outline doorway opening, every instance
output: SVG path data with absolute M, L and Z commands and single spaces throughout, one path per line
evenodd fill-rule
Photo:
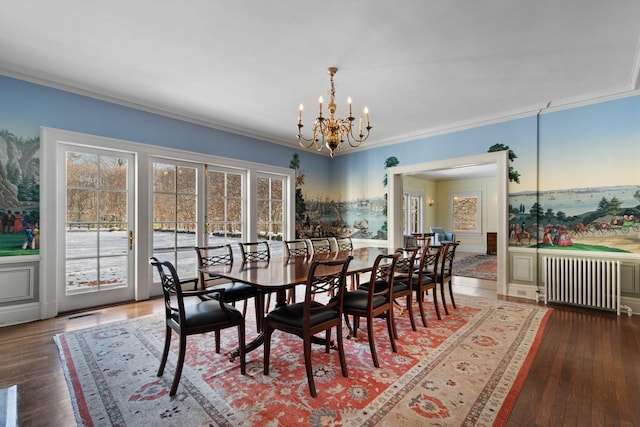
M 435 171 L 449 171 L 453 173 L 464 168 L 477 167 L 484 165 L 494 165 L 497 182 L 497 198 L 496 202 L 497 216 L 497 277 L 496 290 L 498 294 L 507 295 L 507 281 L 508 221 L 508 155 L 507 151 L 502 151 L 473 156 L 464 157 L 389 168 L 387 172 L 388 180 L 388 221 L 390 225 L 388 239 L 389 247 L 400 247 L 403 242 L 402 216 L 403 212 L 403 177 L 412 175 L 425 174 Z

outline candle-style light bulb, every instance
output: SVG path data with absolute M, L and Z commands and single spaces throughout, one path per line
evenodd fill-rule
M 359 120 L 359 134 L 362 135 L 362 128 L 363 130 L 362 121 L 362 117 L 360 117 Z
M 364 110 L 366 122 L 366 126 L 369 127 L 370 123 L 369 122 L 369 112 L 367 107 L 365 105 Z
M 299 107 L 299 121 L 301 124 L 302 120 L 302 115 L 304 108 L 302 102 Z
M 323 98 L 321 95 L 319 98 L 319 103 L 320 113 L 322 113 L 322 110 Z
M 352 100 L 349 96 L 347 100 L 348 104 L 349 112 L 349 117 L 352 117 Z

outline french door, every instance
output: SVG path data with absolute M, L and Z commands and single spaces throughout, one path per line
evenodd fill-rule
M 65 198 L 59 205 L 64 211 L 58 218 L 58 229 L 61 233 L 63 252 L 58 254 L 57 262 L 64 277 L 59 283 L 58 297 L 59 311 L 67 311 L 130 300 L 134 299 L 135 283 L 135 188 L 135 158 L 132 153 L 68 144 L 59 144 L 57 153 L 58 169 L 58 188 L 64 189 L 64 193 L 58 195 Z

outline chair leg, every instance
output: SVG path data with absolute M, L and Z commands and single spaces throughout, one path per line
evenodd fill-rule
M 239 344 L 238 348 L 238 352 L 240 359 L 240 367 L 242 375 L 246 375 L 246 363 L 245 340 L 245 324 L 243 320 L 238 326 L 238 340 Z
M 179 353 L 178 360 L 176 364 L 176 368 L 173 382 L 169 396 L 174 396 L 177 390 L 181 376 L 184 361 L 186 352 L 186 336 L 181 334 L 179 337 Z
M 261 332 L 263 327 L 265 311 L 259 310 L 260 304 L 264 303 L 264 293 L 260 293 L 254 297 L 254 305 L 256 320 L 256 332 Z
M 373 327 L 373 318 L 369 317 L 367 319 L 367 325 L 368 339 L 371 353 L 373 361 L 374 367 L 378 368 L 379 364 L 375 347 L 375 341 Z M 391 339 L 393 340 L 392 331 L 389 331 Z
M 444 285 L 444 278 L 442 282 L 440 282 L 440 290 L 442 302 L 445 312 L 446 315 L 449 315 L 449 313 L 446 302 L 445 298 Z
M 221 331 L 217 330 L 214 332 L 215 340 L 215 351 L 218 355 L 220 352 L 220 332 Z
M 172 334 L 172 330 L 171 328 L 167 326 L 166 329 L 165 343 L 164 344 L 163 352 L 159 369 L 157 373 L 157 376 L 162 376 L 166 365 L 167 360 L 170 347 L 171 336 Z
M 387 323 L 387 327 L 389 334 L 390 341 L 392 348 L 392 350 L 395 354 L 397 351 L 397 349 L 394 337 L 394 333 L 393 332 L 395 328 L 395 324 L 394 323 L 395 321 L 392 313 L 392 309 L 389 310 L 391 311 L 387 313 L 386 319 Z
M 337 341 L 338 351 L 340 363 L 343 377 L 348 377 L 348 373 L 347 368 L 345 355 L 343 345 L 342 328 L 341 324 L 336 327 Z
M 408 310 L 411 326 L 413 331 L 417 331 L 415 320 L 413 314 L 412 300 L 412 296 L 410 293 L 406 298 L 406 304 L 408 308 Z
M 311 361 L 311 337 L 306 335 L 303 339 L 303 348 L 305 364 L 306 371 L 310 393 L 312 397 L 317 397 L 317 393 L 313 376 L 313 371 Z
M 270 352 L 271 337 L 272 333 L 272 329 L 268 322 L 265 320 L 263 327 L 264 340 L 263 347 L 264 356 L 263 367 L 263 374 L 268 376 L 269 372 Z
M 433 289 L 432 287 L 433 292 L 433 296 L 434 306 L 438 320 L 442 320 L 442 317 L 439 310 L 439 306 L 437 298 L 437 290 L 435 286 Z
M 457 308 L 456 305 L 452 289 L 452 279 L 450 279 L 449 282 L 449 292 L 451 299 L 451 303 L 452 301 L 453 308 Z
M 420 315 L 421 317 L 422 323 L 425 328 L 428 327 L 427 324 L 425 312 L 424 307 L 424 293 L 421 289 L 416 292 L 416 297 Z

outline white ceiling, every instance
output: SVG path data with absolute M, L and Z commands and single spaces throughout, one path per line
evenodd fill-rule
M 637 91 L 639 70 L 640 0 L 492 0 L 480 1 L 404 0 L 400 1 L 328 0 L 317 2 L 294 0 L 248 1 L 191 0 L 182 2 L 161 0 L 115 0 L 100 2 L 81 0 L 0 0 L 3 21 L 0 27 L 0 73 L 50 85 L 294 147 L 298 105 L 305 103 L 305 129 L 309 129 L 321 94 L 326 100 L 329 83 L 326 67 L 337 66 L 336 91 L 339 116 L 346 116 L 346 97 L 353 97 L 354 115 L 366 105 L 370 109 L 372 135 L 365 145 L 373 146 L 408 140 L 446 130 L 532 113 L 548 106 L 563 106 Z

